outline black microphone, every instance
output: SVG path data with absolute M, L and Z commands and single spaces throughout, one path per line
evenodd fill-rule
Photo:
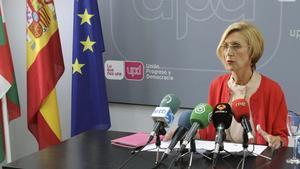
M 174 148 L 176 146 L 177 142 L 183 139 L 186 134 L 186 133 L 191 127 L 190 119 L 192 111 L 188 111 L 186 112 L 182 112 L 178 120 L 178 126 L 176 130 L 168 147 L 165 151 L 161 158 L 161 160 L 162 160 L 167 157 Z
M 232 113 L 230 105 L 227 103 L 220 103 L 215 106 L 212 116 L 212 120 L 215 128 L 216 128 L 217 132 L 215 140 L 215 148 L 213 152 L 214 153 L 213 158 L 214 159 L 213 162 L 215 162 L 215 160 L 217 157 L 221 149 L 223 149 L 223 142 L 225 139 L 226 138 L 225 129 L 227 129 L 230 127 L 232 120 Z

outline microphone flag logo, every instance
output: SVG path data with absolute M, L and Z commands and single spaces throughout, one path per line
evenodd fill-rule
M 227 106 L 223 104 L 219 104 L 217 107 L 218 110 L 224 110 L 226 107 Z
M 204 113 L 206 109 L 205 106 L 205 104 L 198 104 L 200 105 L 196 106 L 195 111 L 195 113 L 200 114 Z
M 173 98 L 169 95 L 168 95 L 164 97 L 162 101 L 162 102 L 171 103 L 172 99 Z
M 172 122 L 174 118 L 173 114 L 171 113 L 167 113 L 166 116 L 167 114 L 166 119 L 168 124 Z

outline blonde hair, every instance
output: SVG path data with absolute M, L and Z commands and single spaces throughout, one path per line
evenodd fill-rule
M 228 35 L 232 33 L 233 32 L 238 32 L 242 34 L 245 38 L 249 46 L 249 50 L 252 64 L 251 66 L 254 70 L 256 68 L 256 64 L 261 57 L 263 53 L 264 49 L 264 41 L 263 36 L 259 29 L 254 25 L 249 22 L 245 21 L 239 21 L 241 22 L 236 22 L 228 26 L 226 30 L 223 33 L 216 50 L 217 55 L 221 60 L 224 59 L 223 52 L 221 47 L 223 44 Z

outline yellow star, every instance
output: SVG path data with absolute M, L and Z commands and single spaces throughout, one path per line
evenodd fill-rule
M 90 26 L 91 24 L 90 20 L 94 15 L 88 13 L 87 9 L 86 8 L 83 14 L 78 14 L 78 16 L 82 19 L 80 25 L 84 24 L 85 22 L 89 24 Z
M 86 40 L 87 41 L 80 41 L 81 44 L 85 46 L 84 47 L 83 52 L 84 52 L 88 49 L 92 51 L 93 53 L 93 49 L 92 46 L 97 42 L 93 41 L 90 41 L 90 37 L 88 36 Z
M 81 64 L 79 63 L 77 57 L 74 64 L 72 64 L 73 72 L 73 74 L 77 72 L 81 74 L 82 74 L 81 68 L 86 64 Z

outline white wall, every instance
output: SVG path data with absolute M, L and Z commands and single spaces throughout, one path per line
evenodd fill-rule
M 112 126 L 110 130 L 121 131 L 130 131 L 134 132 L 141 131 L 145 131 L 149 132 L 151 131 L 153 126 L 153 122 L 151 119 L 151 115 L 155 107 L 151 106 L 130 105 L 126 104 L 119 104 L 111 103 L 110 106 L 110 113 L 112 122 Z M 175 118 L 172 124 L 171 128 L 173 128 L 177 126 L 178 118 L 181 112 L 186 111 L 188 110 L 184 109 L 181 109 L 175 114 Z
M 14 0 L 2 0 L 3 2 L 11 50 L 14 63 L 15 72 L 18 88 L 20 103 L 22 112 L 21 117 L 11 123 L 12 142 L 13 160 L 15 160 L 19 158 L 32 153 L 38 150 L 36 141 L 27 128 L 26 93 L 26 44 L 25 40 L 26 34 L 26 1 Z M 70 138 L 71 100 L 71 78 L 72 40 L 73 18 L 73 0 L 61 0 L 55 2 L 57 16 L 65 65 L 65 71 L 62 77 L 59 81 L 57 87 L 59 107 L 60 109 L 60 117 L 63 140 Z M 150 116 L 155 107 L 151 106 L 142 106 L 122 104 L 112 104 L 110 106 L 111 119 L 112 125 L 111 130 L 124 131 L 151 131 L 153 123 Z M 174 122 L 175 125 L 178 122 Z

